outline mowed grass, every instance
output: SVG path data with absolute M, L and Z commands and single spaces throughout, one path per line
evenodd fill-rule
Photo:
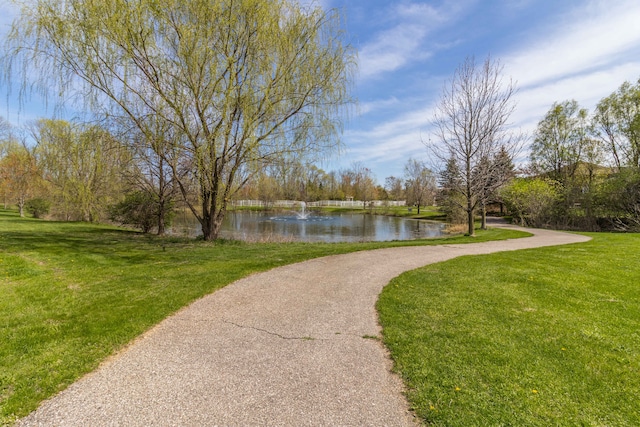
M 640 234 L 588 234 L 594 239 L 587 243 L 456 259 L 403 274 L 385 288 L 378 303 L 384 338 L 395 362 L 395 368 L 405 380 L 410 401 L 418 416 L 430 426 L 640 426 Z
M 521 237 L 527 234 L 505 230 L 480 231 L 477 238 L 459 237 L 427 241 L 345 244 L 252 244 L 228 241 L 208 242 L 181 239 L 159 238 L 113 227 L 78 223 L 48 222 L 19 217 L 15 212 L 0 210 L 0 425 L 6 425 L 34 410 L 40 402 L 60 391 L 139 335 L 168 316 L 196 299 L 251 273 L 315 257 L 390 246 L 471 242 Z
M 381 207 L 367 208 L 335 207 L 324 207 L 320 208 L 320 211 L 327 212 L 345 212 L 364 213 L 400 217 L 411 219 L 432 220 L 446 220 L 446 215 L 436 206 L 421 206 L 419 215 L 418 212 L 417 207 L 413 206 L 379 206 Z

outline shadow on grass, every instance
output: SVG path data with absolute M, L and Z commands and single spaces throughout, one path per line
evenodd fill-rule
M 0 249 L 9 252 L 35 252 L 44 257 L 50 256 L 85 257 L 96 255 L 126 259 L 133 263 L 142 262 L 159 251 L 166 251 L 168 247 L 183 246 L 193 244 L 193 240 L 179 238 L 163 238 L 134 231 L 110 226 L 78 222 L 46 221 L 29 218 L 20 218 L 16 212 L 0 210 Z

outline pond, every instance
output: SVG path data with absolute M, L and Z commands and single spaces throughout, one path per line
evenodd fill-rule
M 226 216 L 222 226 L 221 237 L 233 239 L 253 241 L 295 241 L 318 242 L 350 242 L 373 241 L 408 240 L 439 237 L 445 235 L 445 224 L 440 222 L 408 219 L 358 213 L 308 213 L 303 216 L 293 211 L 283 212 L 229 211 Z M 201 229 L 195 218 L 186 218 L 178 216 L 172 228 L 173 234 L 195 236 L 201 233 Z

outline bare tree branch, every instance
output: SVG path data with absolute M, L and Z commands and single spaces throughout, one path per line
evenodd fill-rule
M 467 212 L 468 235 L 474 235 L 474 212 L 478 205 L 483 200 L 482 195 L 491 179 L 491 168 L 481 168 L 482 159 L 491 159 L 502 148 L 512 155 L 516 153 L 523 140 L 510 129 L 509 118 L 514 110 L 515 105 L 512 98 L 516 91 L 515 83 L 511 80 L 505 81 L 502 76 L 503 66 L 489 57 L 480 65 L 476 64 L 475 59 L 470 57 L 456 69 L 453 77 L 444 87 L 434 118 L 436 143 L 428 145 L 431 154 L 443 165 L 453 162 L 454 167 L 449 170 L 457 175 L 451 181 L 451 194 L 459 194 L 464 200 L 463 209 Z

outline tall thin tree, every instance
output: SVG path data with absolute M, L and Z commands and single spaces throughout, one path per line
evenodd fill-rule
M 444 87 L 434 117 L 436 143 L 429 145 L 432 154 L 443 164 L 454 162 L 457 166 L 449 170 L 458 172 L 458 178 L 449 181 L 456 186 L 449 189 L 452 195 L 460 194 L 464 200 L 463 208 L 467 216 L 468 235 L 474 235 L 474 214 L 490 176 L 491 169 L 480 173 L 480 164 L 483 158 L 492 158 L 503 146 L 509 153 L 516 153 L 520 145 L 521 137 L 510 129 L 509 118 L 515 107 L 513 96 L 516 91 L 515 83 L 510 79 L 505 81 L 502 75 L 503 66 L 489 57 L 481 64 L 477 64 L 473 57 L 468 57 L 456 70 L 453 77 Z

